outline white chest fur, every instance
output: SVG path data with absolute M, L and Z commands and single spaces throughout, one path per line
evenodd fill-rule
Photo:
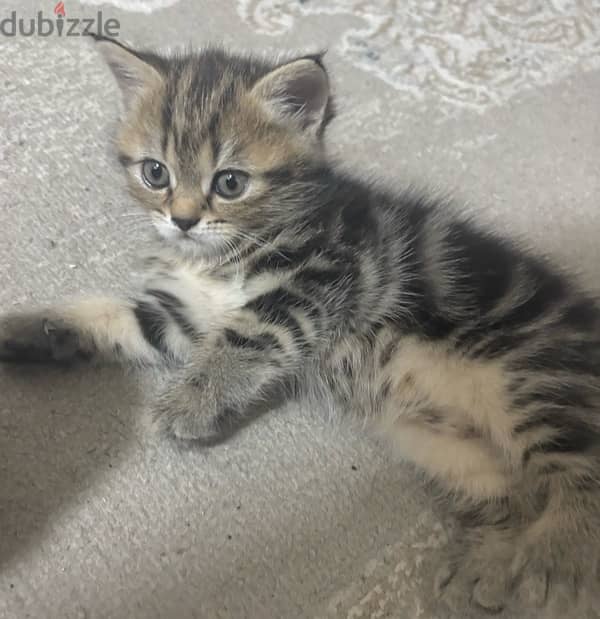
M 185 308 L 189 319 L 199 331 L 205 333 L 223 326 L 230 318 L 233 312 L 244 306 L 248 299 L 248 295 L 244 292 L 244 279 L 242 275 L 224 278 L 202 266 L 183 264 L 171 268 L 168 273 L 158 272 L 149 274 L 145 285 L 147 289 L 156 288 L 171 294 L 177 298 Z

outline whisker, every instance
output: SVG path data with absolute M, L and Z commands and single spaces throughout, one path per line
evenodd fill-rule
M 148 219 L 148 215 L 144 213 L 122 213 L 117 215 L 114 217 L 118 219 L 129 218 L 138 219 L 147 221 Z
M 240 237 L 253 242 L 260 247 L 265 247 L 269 248 L 274 249 L 276 254 L 285 259 L 288 259 L 288 257 L 280 251 L 278 249 L 276 245 L 269 241 L 257 235 L 252 234 L 248 232 L 237 231 L 237 233 Z

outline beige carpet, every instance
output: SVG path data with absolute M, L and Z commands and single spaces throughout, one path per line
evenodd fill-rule
M 31 367 L 22 371 L 0 369 L 0 617 L 53 619 L 256 618 L 433 618 L 424 611 L 436 554 L 447 536 L 429 498 L 409 469 L 391 459 L 382 447 L 351 429 L 333 428 L 318 417 L 293 409 L 278 411 L 247 428 L 226 445 L 209 450 L 179 450 L 148 435 L 141 422 L 152 380 L 113 369 L 70 372 Z M 582 272 L 585 281 L 598 289 L 600 262 L 600 7 L 598 0 L 289 0 L 126 0 L 102 3 L 65 1 L 67 16 L 103 14 L 120 20 L 122 39 L 138 44 L 168 46 L 215 41 L 250 49 L 327 49 L 341 112 L 331 131 L 331 148 L 360 171 L 449 191 L 488 224 L 521 236 Z M 147 232 L 120 215 L 132 210 L 109 147 L 117 109 L 117 92 L 109 73 L 88 43 L 77 38 L 0 37 L 0 308 L 46 302 L 71 294 L 123 289 L 133 277 L 136 252 L 146 242 Z M 41 8 L 51 14 L 54 2 L 0 0 L 0 21 L 13 10 L 30 17 Z

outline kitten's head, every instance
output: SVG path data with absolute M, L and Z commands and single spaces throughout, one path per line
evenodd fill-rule
M 223 256 L 235 245 L 250 238 L 265 238 L 302 220 L 303 209 L 310 208 L 310 196 L 318 186 L 318 169 L 323 159 L 322 136 L 324 128 L 333 115 L 328 78 L 319 56 L 306 56 L 279 62 L 230 54 L 216 47 L 199 52 L 166 56 L 131 50 L 112 40 L 99 38 L 96 44 L 108 62 L 122 90 L 125 112 L 119 132 L 118 145 L 121 162 L 127 170 L 130 188 L 136 199 L 147 208 L 161 236 L 182 251 L 205 257 Z

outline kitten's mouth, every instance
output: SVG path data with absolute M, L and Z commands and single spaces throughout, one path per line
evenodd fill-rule
M 206 258 L 216 258 L 224 255 L 231 242 L 231 232 L 222 226 L 210 226 L 200 223 L 187 230 L 181 230 L 164 217 L 154 219 L 154 225 L 162 239 L 174 248 L 188 255 Z
M 187 245 L 191 244 L 196 245 L 202 245 L 206 244 L 207 239 L 202 235 L 194 235 L 187 232 L 181 232 L 172 240 L 176 243 L 181 243 Z

